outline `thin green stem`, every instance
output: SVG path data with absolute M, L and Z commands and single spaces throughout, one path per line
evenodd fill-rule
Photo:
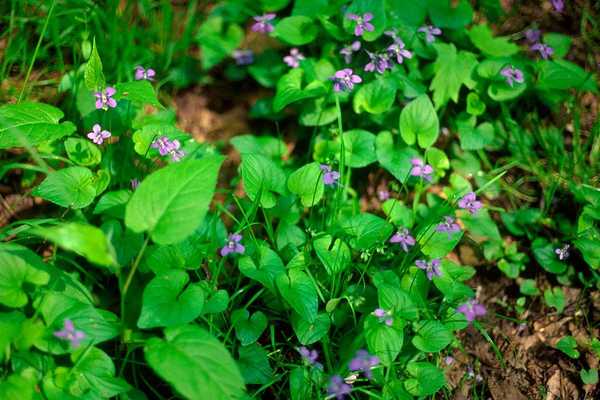
M 121 293 L 121 317 L 124 321 L 125 313 L 125 308 L 124 308 L 126 296 L 136 271 L 146 249 L 150 239 L 149 235 L 145 240 L 135 260 L 123 286 Z

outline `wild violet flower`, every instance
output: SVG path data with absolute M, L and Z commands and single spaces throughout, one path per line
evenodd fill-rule
M 526 39 L 529 43 L 535 43 L 539 42 L 541 36 L 541 32 L 539 29 L 531 28 L 524 31 L 524 35 Z
M 339 172 L 337 171 L 333 171 L 331 167 L 332 166 L 330 166 L 326 164 L 321 164 L 320 167 L 321 171 L 323 171 L 323 178 L 324 184 L 328 186 L 332 186 L 336 185 L 340 176 Z
M 389 60 L 389 55 L 385 53 L 380 54 L 376 54 L 369 52 L 367 52 L 370 58 L 370 62 L 364 66 L 364 71 L 368 72 L 372 72 L 376 71 L 379 73 L 383 73 L 387 69 L 391 69 L 392 66 Z
M 336 375 L 331 378 L 327 391 L 329 395 L 334 395 L 337 400 L 342 400 L 346 395 L 351 394 L 352 386 L 344 382 L 341 376 Z
M 253 18 L 255 21 L 251 28 L 252 31 L 260 33 L 267 33 L 273 32 L 274 28 L 271 22 L 277 15 L 274 13 L 268 13 L 261 16 L 254 16 Z
M 448 234 L 448 238 L 451 238 L 452 233 L 459 232 L 460 230 L 460 226 L 456 223 L 454 218 L 450 216 L 446 216 L 445 218 L 444 216 L 444 222 L 442 222 L 436 226 L 436 230 L 437 232 L 446 233 Z
M 390 192 L 386 189 L 380 189 L 382 190 L 378 190 L 377 195 L 378 199 L 383 202 L 384 201 L 388 200 L 390 197 Z
M 412 58 L 412 54 L 409 50 L 404 49 L 405 45 L 403 41 L 397 38 L 392 45 L 388 46 L 387 51 L 390 57 L 395 57 L 398 64 L 402 64 L 405 57 L 409 59 Z
M 149 68 L 147 70 L 145 69 L 141 66 L 136 66 L 135 69 L 135 80 L 147 80 L 152 81 L 156 73 L 153 69 Z
M 562 248 L 557 248 L 555 249 L 555 253 L 561 261 L 566 260 L 569 256 L 569 251 L 570 246 L 569 244 L 565 244 Z
M 288 66 L 292 68 L 296 68 L 299 67 L 301 61 L 305 59 L 304 55 L 296 48 L 292 48 L 290 51 L 289 55 L 285 56 L 283 60 Z
M 415 241 L 414 237 L 412 237 L 408 229 L 402 228 L 393 235 L 390 239 L 390 243 L 399 243 L 404 251 L 408 253 L 410 247 L 414 246 L 416 242 Z
M 426 25 L 419 28 L 418 31 L 419 32 L 425 33 L 425 38 L 427 43 L 431 43 L 435 41 L 435 36 L 438 36 L 442 34 L 442 32 L 440 28 L 430 25 Z
M 138 187 L 140 183 L 138 179 L 136 178 L 135 178 L 130 181 L 130 185 L 132 190 L 136 190 Z
M 111 138 L 111 132 L 107 131 L 108 130 L 103 130 L 99 124 L 94 124 L 92 130 L 92 131 L 87 134 L 87 137 L 93 141 L 93 143 L 100 145 L 104 142 L 104 140 L 109 138 L 110 136 Z
M 552 0 L 550 1 L 554 9 L 557 13 L 562 13 L 564 10 L 564 1 L 562 0 Z
M 234 59 L 237 65 L 248 65 L 253 63 L 254 61 L 254 55 L 253 51 L 248 49 L 244 50 L 237 49 L 233 51 L 232 56 Z
M 354 358 L 350 361 L 349 366 L 350 371 L 358 371 L 363 372 L 368 379 L 372 379 L 372 373 L 371 369 L 380 363 L 379 357 L 370 355 L 366 350 L 358 350 Z
M 458 201 L 458 205 L 461 209 L 465 209 L 469 211 L 473 215 L 477 213 L 482 207 L 482 202 L 477 200 L 475 192 L 470 192 L 465 195 Z
M 455 359 L 451 356 L 446 356 L 444 359 L 444 363 L 448 366 L 449 366 L 454 363 Z
M 478 317 L 484 316 L 487 311 L 484 305 L 480 304 L 475 299 L 471 299 L 466 302 L 462 304 L 457 308 L 457 312 L 462 313 L 470 324 L 473 321 Z
M 318 357 L 318 353 L 315 349 L 311 350 L 304 346 L 301 347 L 297 349 L 305 363 L 318 368 L 322 368 L 322 364 L 318 363 L 317 361 Z
M 411 159 L 412 168 L 410 172 L 411 176 L 419 177 L 431 183 L 432 178 L 433 168 L 429 164 L 425 164 L 422 159 L 416 158 Z
M 359 41 L 355 41 L 350 45 L 345 47 L 340 50 L 340 54 L 344 56 L 344 60 L 346 64 L 352 63 L 351 62 L 353 53 L 358 51 L 361 47 L 361 42 Z
M 393 320 L 391 317 L 391 313 L 381 308 L 377 308 L 371 313 L 376 317 L 377 317 L 380 323 L 384 323 L 388 326 L 392 326 L 393 324 Z
M 224 257 L 230 254 L 235 253 L 240 254 L 244 254 L 246 248 L 240 243 L 243 238 L 241 234 L 235 234 L 229 234 L 226 245 L 220 250 L 221 257 Z
M 501 70 L 500 75 L 501 75 L 506 78 L 507 84 L 512 87 L 513 87 L 514 82 L 521 83 L 525 82 L 524 81 L 524 76 L 521 70 L 515 68 L 511 65 L 506 67 Z
M 181 144 L 177 139 L 171 141 L 167 136 L 161 136 L 151 143 L 151 147 L 157 149 L 162 157 L 170 154 L 172 161 L 177 162 L 181 160 L 185 156 L 185 152 L 180 150 Z
M 551 57 L 554 52 L 553 48 L 545 44 L 541 43 L 536 43 L 529 48 L 533 51 L 538 51 L 543 59 L 547 59 Z
M 53 333 L 55 337 L 70 342 L 71 346 L 75 348 L 79 347 L 80 343 L 86 336 L 83 331 L 76 330 L 74 325 L 72 321 L 68 319 L 64 320 L 64 329 L 60 330 Z
M 100 91 L 94 93 L 95 97 L 96 97 L 96 101 L 95 105 L 96 109 L 101 109 L 108 110 L 108 108 L 116 108 L 117 104 L 116 100 L 112 97 L 117 91 L 112 87 L 107 87 Z
M 442 275 L 440 268 L 441 263 L 440 259 L 436 258 L 427 263 L 428 262 L 424 260 L 416 260 L 415 263 L 417 267 L 425 272 L 428 280 L 432 280 L 434 276 L 438 277 Z
M 368 22 L 373 19 L 373 14 L 369 13 L 366 13 L 361 16 L 361 15 L 350 13 L 345 16 L 356 23 L 354 30 L 354 36 L 362 36 L 365 31 L 369 32 L 374 31 L 374 27 L 372 23 Z
M 336 71 L 333 77 L 329 78 L 334 82 L 334 91 L 337 92 L 349 90 L 350 91 L 352 90 L 355 84 L 362 82 L 360 76 L 354 74 L 352 69 L 348 68 Z

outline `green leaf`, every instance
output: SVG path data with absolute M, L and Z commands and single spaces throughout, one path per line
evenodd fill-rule
M 433 147 L 429 147 L 425 153 L 425 157 L 428 163 L 432 166 L 434 170 L 445 170 L 450 168 L 450 163 L 448 158 L 446 154 L 441 150 L 437 148 Z
M 481 50 L 483 54 L 492 57 L 504 57 L 516 54 L 519 50 L 519 48 L 516 44 L 512 43 L 510 38 L 506 37 L 493 37 L 492 32 L 488 25 L 484 23 L 473 27 L 468 31 L 468 35 L 474 46 Z
M 93 347 L 88 350 L 84 350 L 70 356 L 74 365 L 70 372 L 73 379 L 71 382 L 69 393 L 79 398 L 87 397 L 108 398 L 112 398 L 128 391 L 132 388 L 124 379 L 115 377 L 116 371 L 112 360 L 108 355 L 98 348 Z
M 400 23 L 406 24 L 413 27 L 418 27 L 424 24 L 427 13 L 427 4 L 429 0 L 414 0 L 407 2 L 404 0 L 387 0 L 386 3 L 387 13 L 390 19 L 390 26 L 394 26 L 398 25 L 401 26 Z
M 382 209 L 386 216 L 388 216 L 391 222 L 395 225 L 401 227 L 408 228 L 412 227 L 414 221 L 414 217 L 412 212 L 402 201 L 394 199 L 387 199 L 382 205 Z
M 115 85 L 116 92 L 115 99 L 120 100 L 128 100 L 134 103 L 137 103 L 141 105 L 147 104 L 162 108 L 161 104 L 158 100 L 155 90 L 149 81 L 145 80 L 141 80 L 137 81 L 120 83 Z
M 231 317 L 231 322 L 235 329 L 236 336 L 241 342 L 242 346 L 246 346 L 256 342 L 260 337 L 266 328 L 267 328 L 268 322 L 266 315 L 260 311 L 255 312 L 250 317 L 250 313 L 245 309 L 240 309 L 232 312 Z
M 25 259 L 20 257 L 14 253 L 0 249 L 0 285 L 0 304 L 13 308 L 25 306 L 28 302 L 28 297 L 24 285 L 29 284 L 37 286 L 46 285 L 50 277 L 47 272 L 37 268 Z M 6 349 L 2 348 L 0 350 L 4 351 Z
M 378 290 L 378 298 L 380 307 L 387 310 L 393 310 L 393 315 L 408 320 L 417 320 L 419 315 L 418 308 L 414 303 L 409 294 L 405 291 L 401 289 L 397 285 L 389 283 L 382 283 L 377 286 Z
M 233 137 L 230 141 L 234 148 L 241 154 L 249 153 L 258 154 L 274 160 L 280 160 L 287 152 L 287 148 L 286 144 L 282 139 L 270 136 L 258 136 L 247 134 L 249 135 L 241 135 Z
M 204 303 L 204 292 L 200 285 L 192 283 L 188 285 L 189 277 L 186 271 L 175 270 L 156 277 L 147 284 L 143 292 L 142 306 L 141 313 L 137 322 L 137 326 L 143 329 L 147 329 L 159 327 L 171 327 L 185 324 L 192 321 L 202 314 L 202 310 Z
M 267 246 L 261 244 L 258 248 L 257 255 L 255 255 L 256 261 L 250 256 L 244 256 L 240 257 L 238 264 L 241 273 L 245 276 L 261 283 L 266 287 L 273 292 L 275 292 L 275 278 L 280 275 L 285 273 L 285 267 L 280 257 L 272 250 Z
M 94 226 L 75 222 L 70 223 L 63 223 L 59 225 L 51 227 L 37 227 L 31 230 L 31 234 L 42 237 L 47 240 L 51 241 L 63 249 L 74 252 L 85 258 L 92 263 L 102 266 L 108 267 L 116 265 L 114 250 L 102 230 Z
M 149 339 L 144 347 L 145 358 L 154 371 L 162 378 L 172 385 L 176 391 L 188 399 L 195 400 L 226 400 L 241 399 L 244 395 L 244 382 L 237 365 L 225 347 L 208 332 L 196 326 L 185 326 L 176 328 L 165 329 L 165 340 L 154 337 Z
M 591 268 L 596 270 L 600 268 L 600 243 L 597 238 L 591 237 L 582 237 L 574 241 L 575 247 L 581 252 L 584 259 Z
M 318 257 L 323 264 L 328 274 L 333 275 L 337 274 L 345 270 L 350 265 L 351 257 L 350 250 L 346 243 L 339 238 L 332 244 L 332 239 L 331 235 L 325 235 L 314 239 L 313 246 Z
M 414 144 L 418 140 L 419 147 L 426 148 L 434 144 L 437 139 L 439 132 L 439 122 L 437 114 L 428 96 L 422 95 L 412 101 L 402 109 L 400 116 L 400 130 L 403 140 L 410 145 Z
M 103 72 L 103 68 L 101 60 L 98 53 L 96 43 L 94 38 L 91 54 L 85 66 L 84 73 L 84 81 L 86 86 L 88 90 L 93 91 L 99 91 L 105 87 L 105 78 Z
M 326 92 L 325 86 L 319 81 L 314 81 L 302 88 L 303 69 L 297 68 L 291 70 L 280 78 L 276 86 L 276 94 L 273 101 L 273 110 L 276 112 L 280 112 L 288 105 L 301 100 L 320 96 Z
M 538 62 L 538 78 L 536 88 L 543 91 L 575 89 L 585 91 L 597 92 L 597 85 L 593 73 L 586 71 L 576 64 L 565 60 L 544 60 Z
M 93 210 L 93 214 L 103 214 L 114 217 L 119 219 L 123 219 L 125 215 L 125 208 L 132 194 L 131 190 L 125 189 L 105 193 L 100 199 Z
M 311 207 L 318 203 L 322 199 L 324 191 L 323 174 L 318 163 L 310 163 L 293 172 L 288 178 L 287 185 L 289 191 L 299 196 L 303 206 L 306 207 Z
M 383 168 L 384 168 L 393 175 L 396 179 L 402 183 L 404 183 L 409 179 L 411 167 L 411 159 L 419 155 L 416 151 L 409 147 L 401 147 L 394 144 L 394 140 L 390 131 L 383 131 L 377 135 L 375 144 L 376 146 L 376 153 L 377 159 Z
M 410 362 L 406 368 L 407 372 L 414 378 L 409 379 L 404 382 L 405 387 L 408 392 L 415 396 L 425 396 L 432 395 L 442 388 L 446 383 L 443 371 L 431 364 L 426 362 Z
M 564 262 L 559 260 L 555 252 L 554 246 L 543 238 L 536 238 L 531 245 L 534 256 L 538 262 L 545 270 L 554 274 L 563 274 L 567 269 L 567 264 Z
M 344 140 L 346 165 L 353 168 L 359 168 L 364 167 L 376 161 L 375 146 L 375 136 L 370 132 L 360 129 L 353 129 L 343 133 Z
M 304 126 L 319 126 L 328 125 L 337 119 L 337 110 L 335 105 L 327 105 L 324 98 L 318 98 L 303 105 L 299 118 L 300 124 Z
M 77 138 L 67 138 L 64 143 L 65 149 L 69 158 L 78 165 L 87 166 L 91 166 L 99 164 L 102 158 L 102 154 L 97 146 L 88 140 Z
M 59 123 L 65 114 L 59 109 L 47 104 L 31 102 L 24 102 L 17 104 L 6 104 L 0 108 L 0 149 L 19 147 L 36 146 L 42 143 L 50 142 L 71 134 L 76 130 L 75 124 L 68 122 Z
M 275 26 L 273 34 L 275 37 L 291 45 L 298 46 L 307 44 L 313 41 L 316 37 L 318 33 L 318 26 L 311 18 L 304 16 L 292 16 L 281 19 Z
M 257 154 L 242 154 L 241 175 L 246 193 L 252 202 L 256 201 L 264 208 L 271 208 L 276 205 L 277 199 L 275 193 L 281 194 L 285 193 L 286 179 L 284 172 L 272 161 L 264 156 Z
M 375 40 L 382 34 L 385 29 L 386 25 L 385 2 L 378 0 L 353 0 L 352 2 L 344 12 L 343 19 L 343 26 L 346 31 L 354 37 L 354 32 L 355 22 L 347 18 L 346 15 L 351 13 L 363 16 L 366 13 L 371 13 L 374 18 L 370 21 L 374 27 L 374 31 L 364 31 L 360 39 L 370 42 Z
M 537 287 L 536 281 L 532 279 L 524 279 L 520 284 L 520 292 L 525 295 L 530 296 L 535 296 L 540 294 L 540 292 L 538 288 Z
M 451 302 L 461 300 L 459 299 L 474 297 L 473 289 L 461 282 L 471 277 L 475 271 L 469 267 L 464 267 L 453 263 L 447 259 L 443 259 L 441 263 L 441 268 L 442 275 L 439 277 L 434 277 L 433 281 L 436 287 L 443 293 L 446 300 Z
M 546 289 L 544 292 L 544 298 L 548 306 L 553 307 L 561 314 L 564 309 L 566 304 L 565 296 L 563 291 L 561 287 L 556 287 L 552 289 Z
M 576 359 L 580 357 L 580 353 L 577 349 L 577 343 L 575 339 L 571 336 L 565 336 L 559 340 L 556 344 L 556 348 L 571 358 Z
M 429 0 L 428 7 L 429 14 L 434 26 L 442 28 L 460 29 L 471 23 L 473 16 L 473 9 L 468 0 L 460 0 L 456 2 L 445 0 Z
M 4 400 L 34 400 L 34 394 L 37 389 L 35 380 L 30 378 L 25 377 L 16 374 L 12 374 L 0 381 L 0 398 Z M 39 398 L 36 393 L 36 399 Z
M 413 337 L 412 342 L 416 348 L 426 353 L 432 353 L 439 352 L 448 346 L 454 338 L 453 333 L 440 322 L 435 320 L 431 320 L 427 321 L 422 321 L 419 325 L 416 331 L 416 336 Z
M 244 35 L 242 28 L 235 24 L 226 24 L 223 17 L 219 16 L 211 16 L 201 25 L 198 31 L 197 38 L 202 54 L 201 61 L 203 70 L 207 70 L 214 66 L 230 55 L 233 51 L 241 45 Z
M 365 111 L 372 114 L 380 114 L 389 111 L 392 107 L 395 100 L 397 88 L 391 81 L 379 78 L 360 86 L 356 92 L 353 99 L 353 108 L 355 113 L 359 114 Z
M 313 322 L 307 321 L 297 314 L 293 312 L 291 320 L 293 329 L 299 341 L 302 345 L 309 345 L 318 341 L 326 335 L 329 329 L 331 323 L 328 315 L 324 313 L 318 314 Z
M 403 327 L 399 321 L 394 320 L 394 325 L 390 327 L 383 323 L 379 322 L 377 318 L 370 316 L 365 320 L 364 333 L 369 352 L 379 357 L 383 365 L 390 366 L 394 361 L 402 349 L 404 337 L 403 332 Z
M 474 116 L 478 116 L 484 114 L 486 108 L 486 104 L 480 99 L 479 95 L 475 92 L 470 92 L 467 97 L 467 113 Z
M 587 385 L 593 385 L 597 384 L 599 380 L 598 371 L 596 368 L 590 368 L 589 370 L 581 369 L 580 372 L 580 376 L 583 383 Z
M 460 241 L 464 233 L 463 231 L 450 234 L 450 236 L 444 232 L 439 232 L 435 230 L 436 225 L 429 227 L 423 236 L 419 243 L 421 246 L 421 252 L 431 258 L 439 258 L 444 257 L 452 251 Z
M 345 220 L 340 223 L 342 229 L 347 235 L 355 237 L 350 242 L 351 246 L 357 249 L 368 249 L 384 243 L 391 234 L 393 229 L 392 225 L 385 220 L 372 214 L 365 213 L 359 214 Z
M 566 57 L 569 51 L 572 41 L 571 36 L 552 32 L 543 34 L 543 42 L 549 46 L 554 49 L 553 57 L 554 59 Z
M 527 83 L 515 83 L 512 87 L 508 85 L 505 81 L 498 81 L 496 82 L 492 82 L 488 88 L 487 93 L 490 98 L 498 102 L 508 101 L 516 98 L 523 94 L 527 88 Z
M 318 309 L 318 304 L 317 291 L 311 278 L 304 272 L 300 270 L 293 269 L 287 271 L 287 274 L 281 274 L 276 277 L 276 285 L 283 298 L 303 319 L 311 323 L 315 321 Z
M 469 87 L 474 87 L 475 84 L 471 77 L 472 71 L 478 64 L 475 54 L 462 50 L 457 53 L 455 44 L 436 43 L 433 45 L 436 50 L 438 55 L 434 64 L 434 69 L 435 75 L 429 87 L 433 92 L 433 99 L 437 110 L 447 103 L 451 98 L 457 104 L 460 89 L 463 84 Z M 449 3 L 445 0 L 441 0 L 444 2 Z
M 237 363 L 246 384 L 267 384 L 273 377 L 273 372 L 268 360 L 268 353 L 264 348 L 257 344 L 246 346 L 239 347 L 239 359 Z
M 60 206 L 66 208 L 79 209 L 90 205 L 96 196 L 96 188 L 95 177 L 90 169 L 83 167 L 69 167 L 50 173 L 39 186 L 32 191 L 33 196 L 39 196 Z
M 219 169 L 224 157 L 212 156 L 200 159 L 190 160 L 172 164 L 148 175 L 135 191 L 126 207 L 125 220 L 126 226 L 135 232 L 149 231 L 154 242 L 161 244 L 170 244 L 180 242 L 194 232 L 203 221 L 214 193 Z
M 458 124 L 459 128 L 459 135 L 461 148 L 464 150 L 480 150 L 493 143 L 495 134 L 494 127 L 491 123 L 485 122 L 476 127 L 473 127 L 468 124 L 460 123 Z

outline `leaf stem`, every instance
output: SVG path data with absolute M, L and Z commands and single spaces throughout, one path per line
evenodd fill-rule
M 137 256 L 127 277 L 122 289 L 121 294 L 121 318 L 124 322 L 125 318 L 125 300 L 127 293 L 132 281 L 134 275 L 138 267 L 144 253 L 150 240 L 150 236 L 147 236 Z

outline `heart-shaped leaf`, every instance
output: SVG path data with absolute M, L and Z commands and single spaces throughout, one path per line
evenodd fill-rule
M 251 315 L 246 309 L 239 309 L 232 312 L 231 321 L 235 329 L 236 336 L 240 341 L 243 346 L 246 346 L 256 342 L 267 327 L 268 323 L 267 317 L 260 310 Z
M 351 255 L 350 250 L 346 243 L 340 239 L 336 239 L 332 246 L 332 239 L 331 235 L 325 235 L 318 238 L 313 241 L 313 246 L 317 255 L 325 267 L 329 275 L 337 274 L 345 270 L 349 266 L 351 259 Z

